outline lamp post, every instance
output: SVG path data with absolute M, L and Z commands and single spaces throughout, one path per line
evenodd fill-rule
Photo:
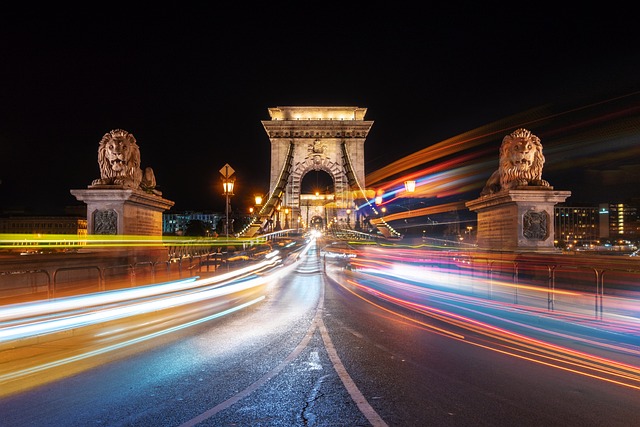
M 408 180 L 404 182 L 404 184 L 406 192 L 411 193 L 415 192 L 416 182 L 413 180 Z
M 262 206 L 262 196 L 260 195 L 254 195 L 255 209 L 256 215 L 254 219 L 253 220 L 260 224 L 261 230 L 260 228 L 260 232 L 267 232 L 271 231 L 269 227 L 270 223 L 268 219 L 266 223 L 264 230 L 262 227 L 262 223 L 260 223 L 261 218 Z
M 234 183 L 235 179 L 233 178 L 228 178 L 223 181 L 223 186 L 224 194 L 226 198 L 225 211 L 226 222 L 225 223 L 225 233 L 226 237 L 229 237 L 229 202 L 230 196 L 233 196 Z
M 285 229 L 289 229 L 289 219 L 288 221 L 289 209 L 287 208 L 285 208 Z
M 406 180 L 408 181 L 404 181 L 404 185 L 406 193 L 413 193 L 415 192 L 416 182 L 413 180 Z M 411 208 L 403 207 L 406 209 L 410 212 L 411 212 Z M 407 225 L 407 232 L 410 232 L 410 227 Z M 405 224 L 408 224 L 408 222 L 406 218 L 405 220 Z
M 229 198 L 234 195 L 233 193 L 235 178 L 232 176 L 235 172 L 229 164 L 225 164 L 220 171 L 222 176 L 223 184 L 223 194 L 226 198 L 225 209 L 225 235 L 228 239 L 229 235 Z
M 350 219 L 351 209 L 347 209 L 346 211 L 347 217 L 347 227 L 350 228 Z
M 276 222 L 275 231 L 280 231 L 282 230 L 280 218 L 281 206 L 279 205 L 276 210 Z

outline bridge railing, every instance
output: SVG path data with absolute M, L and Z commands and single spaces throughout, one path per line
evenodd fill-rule
M 383 245 L 359 247 L 348 268 L 356 272 L 360 265 L 367 267 L 378 259 L 388 261 L 380 265 L 394 265 L 397 271 L 411 270 L 425 280 L 432 280 L 456 291 L 491 300 L 502 301 L 517 305 L 529 305 L 552 311 L 591 311 L 598 318 L 605 316 L 626 316 L 640 321 L 640 306 L 637 302 L 640 298 L 640 261 L 637 257 L 606 255 L 573 255 L 560 253 L 534 253 L 488 252 L 440 247 L 436 249 L 419 248 L 388 243 Z
M 226 238 L 174 238 L 165 236 L 160 238 L 111 236 L 80 237 L 67 235 L 62 236 L 0 235 L 0 305 L 4 304 L 54 298 L 73 294 L 97 292 L 144 285 L 149 283 L 174 280 L 201 274 L 212 273 L 222 266 L 227 266 L 240 260 L 250 259 L 271 240 L 281 238 L 283 231 L 269 236 L 250 239 Z

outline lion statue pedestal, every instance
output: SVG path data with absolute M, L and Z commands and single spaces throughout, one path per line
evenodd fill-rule
M 95 188 L 71 190 L 71 194 L 87 204 L 87 226 L 88 234 L 115 235 L 150 236 L 161 237 L 163 232 L 162 221 L 162 213 L 173 206 L 174 202 L 141 190 L 127 189 L 117 186 L 107 186 L 100 188 Z
M 151 236 L 162 237 L 162 213 L 173 206 L 174 202 L 161 197 L 161 193 L 156 188 L 156 180 L 152 169 L 148 167 L 143 171 L 140 167 L 140 151 L 135 138 L 128 132 L 118 128 L 105 134 L 99 143 L 98 154 L 98 161 L 101 177 L 97 179 L 86 189 L 71 190 L 71 194 L 87 204 L 87 218 L 88 234 Z
M 525 129 L 519 129 L 504 137 L 500 149 L 499 168 L 492 174 L 482 191 L 480 198 L 470 201 L 465 204 L 468 209 L 477 212 L 477 244 L 480 249 L 496 251 L 513 251 L 558 252 L 554 245 L 554 206 L 565 201 L 572 193 L 568 191 L 555 191 L 549 183 L 542 179 L 542 170 L 545 160 L 540 139 Z
M 546 187 L 527 187 L 523 189 L 515 189 L 502 191 L 467 202 L 466 207 L 473 211 L 477 212 L 477 244 L 479 249 L 497 251 L 530 252 L 558 252 L 554 245 L 554 206 L 565 201 L 570 195 L 570 191 L 555 191 Z

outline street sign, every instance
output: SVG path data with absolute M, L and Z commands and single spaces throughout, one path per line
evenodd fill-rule
M 228 163 L 226 164 L 219 171 L 226 180 L 228 178 L 235 173 L 235 171 Z

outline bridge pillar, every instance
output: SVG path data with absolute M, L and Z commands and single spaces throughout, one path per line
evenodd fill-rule
M 269 108 L 270 120 L 261 121 L 271 142 L 271 169 L 269 194 L 279 200 L 272 205 L 288 208 L 292 219 L 308 217 L 310 208 L 306 195 L 301 194 L 301 182 L 305 175 L 312 171 L 323 171 L 332 177 L 334 192 L 323 206 L 314 205 L 315 216 L 337 218 L 346 222 L 347 209 L 354 209 L 354 193 L 365 186 L 364 153 L 364 143 L 374 121 L 364 121 L 367 108 L 353 107 L 290 106 Z

